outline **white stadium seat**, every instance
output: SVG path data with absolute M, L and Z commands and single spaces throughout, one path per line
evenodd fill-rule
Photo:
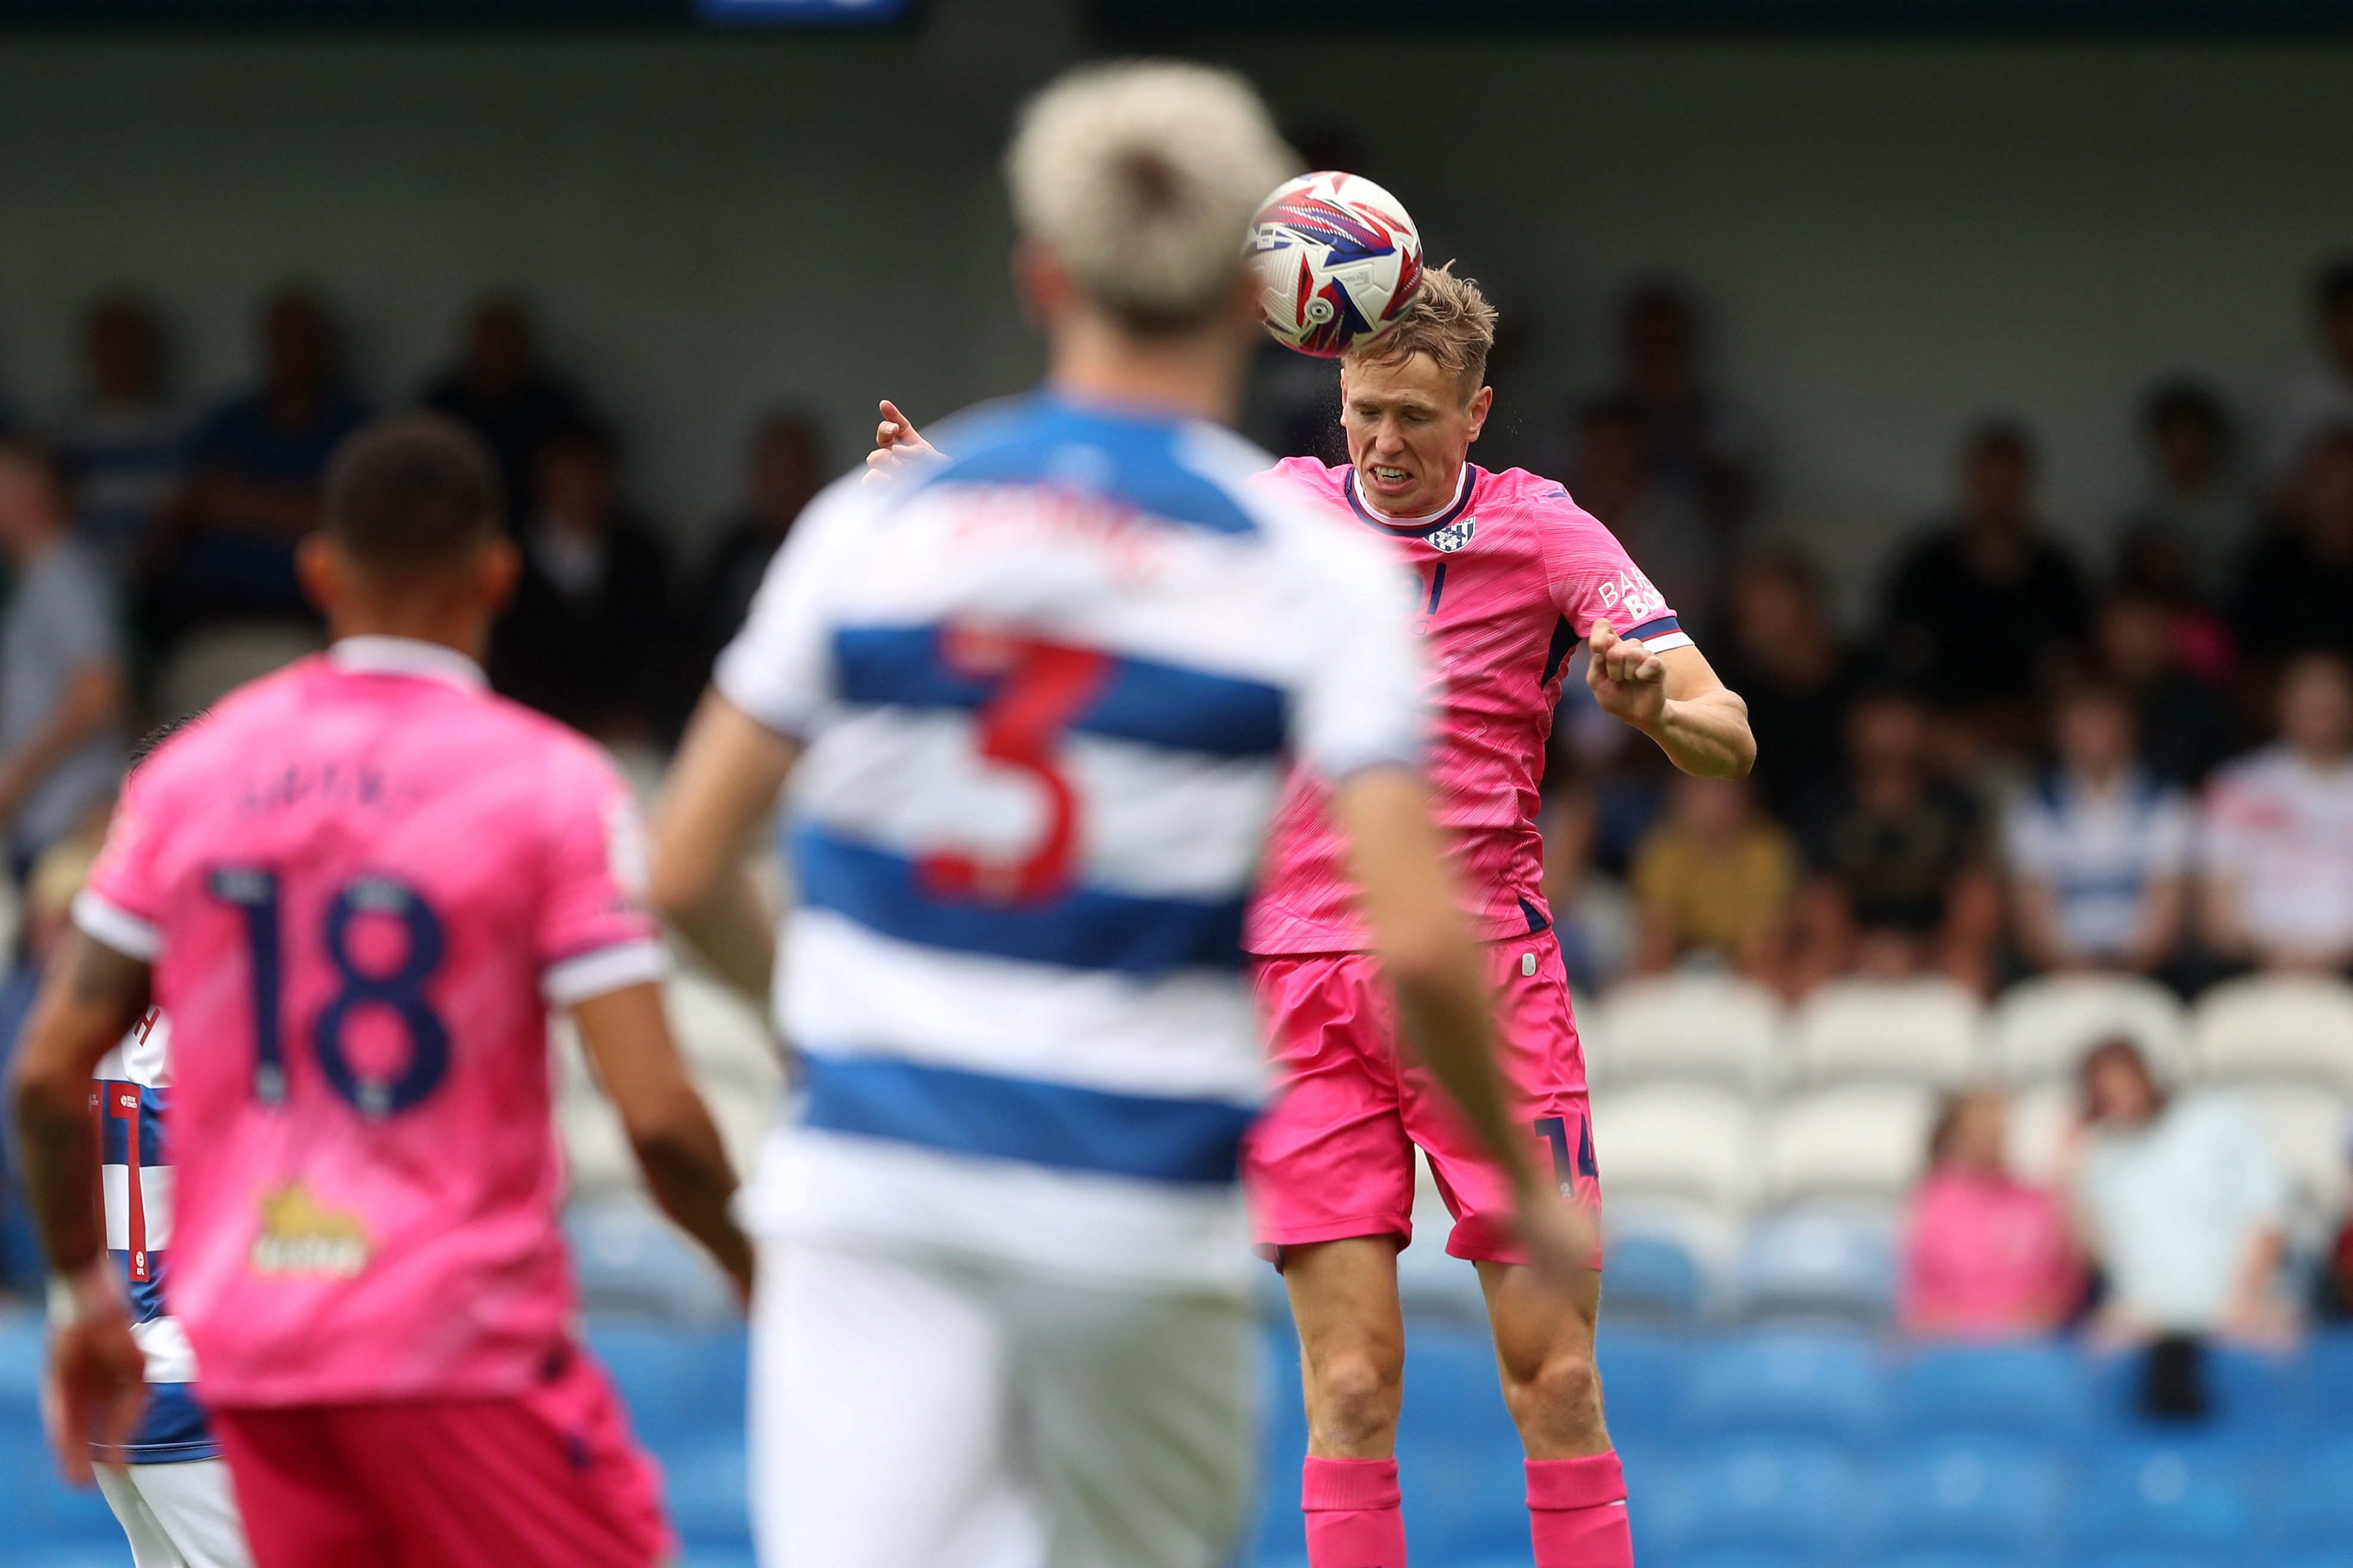
M 2211 1080 L 2293 1078 L 2318 1079 L 2344 1090 L 2353 1090 L 2353 986 L 2334 979 L 2269 975 L 2233 981 L 2213 987 L 2200 999 L 2191 1018 L 2192 1058 L 2197 1075 Z
M 2306 1247 L 2325 1244 L 2334 1234 L 2328 1227 L 2344 1215 L 2348 1184 L 2348 1131 L 2353 1131 L 2353 1117 L 2345 1096 L 2309 1082 L 2240 1083 L 2224 1091 L 2245 1105 L 2263 1129 L 2265 1142 L 2289 1178 L 2292 1194 L 2291 1226 L 2294 1240 Z
M 1948 981 L 1924 979 L 1894 984 L 1856 980 L 1835 982 L 1820 988 L 1799 1009 L 1790 1035 L 1790 1064 L 1798 1082 L 1817 1085 L 1846 1079 L 1891 1079 L 1919 1083 L 1955 1084 L 1983 1071 L 1984 1010 L 1974 995 Z
M 1926 1164 L 1926 1141 L 1934 1111 L 1935 1092 L 1923 1085 L 1848 1084 L 1792 1097 L 1769 1109 L 1763 1119 L 1760 1139 L 1765 1194 L 1776 1206 L 1827 1200 L 1859 1200 L 1878 1207 L 1900 1202 Z
M 1725 975 L 1679 974 L 1620 984 L 1598 1006 L 1587 1041 L 1588 1071 L 1598 1083 L 1614 1087 L 1658 1078 L 1713 1079 L 1757 1094 L 1768 1087 L 1778 1057 L 1783 1020 L 1779 1003 L 1763 987 Z
M 2008 1135 L 2008 1155 L 2010 1171 L 2023 1180 L 2048 1186 L 2057 1179 L 2070 1131 L 2079 1119 L 2080 1098 L 2072 1082 L 2049 1081 L 2014 1091 L 2010 1097 Z
M 1743 1211 L 1754 1196 L 1757 1171 L 1752 1110 L 1747 1097 L 1718 1085 L 1696 1082 L 1655 1082 L 1594 1095 L 1592 1111 L 1597 1158 L 1601 1173 L 1605 1209 L 1626 1198 L 1672 1197 L 1727 1215 Z
M 2004 1079 L 2019 1086 L 2071 1078 L 2082 1055 L 2092 1046 L 2119 1036 L 2137 1043 L 2162 1078 L 2179 1080 L 2188 1025 L 2184 1010 L 2172 992 L 2147 978 L 2101 975 L 2064 975 L 2029 980 L 2010 988 L 1993 1007 L 1991 1034 L 1994 1059 Z

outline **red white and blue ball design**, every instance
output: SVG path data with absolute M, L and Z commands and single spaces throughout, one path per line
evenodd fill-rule
M 1270 333 L 1291 349 L 1317 357 L 1334 358 L 1373 343 L 1402 320 L 1419 289 L 1424 269 L 1421 241 L 1411 217 L 1388 192 L 1371 181 L 1346 173 L 1325 171 L 1303 175 L 1276 189 L 1256 217 L 1247 253 L 1261 281 L 1261 315 Z

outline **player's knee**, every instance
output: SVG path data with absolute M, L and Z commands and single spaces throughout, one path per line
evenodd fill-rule
M 1573 1423 L 1598 1416 L 1602 1405 L 1599 1373 L 1590 1352 L 1580 1349 L 1555 1348 L 1515 1378 L 1507 1371 L 1507 1382 L 1514 1383 L 1513 1403 L 1533 1413 L 1540 1412 L 1557 1423 Z
M 1314 1367 L 1314 1388 L 1315 1408 L 1310 1412 L 1312 1422 L 1325 1440 L 1347 1447 L 1378 1439 L 1395 1429 L 1403 1381 L 1401 1360 L 1368 1351 L 1350 1351 L 1322 1357 Z

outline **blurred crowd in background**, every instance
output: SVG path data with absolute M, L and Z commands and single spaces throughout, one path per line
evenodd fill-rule
M 2035 432 L 1997 415 L 1957 435 L 1952 504 L 1903 548 L 1865 626 L 1841 629 L 1804 550 L 1757 536 L 1763 416 L 1710 379 L 1697 300 L 1668 282 L 1637 286 L 1619 306 L 1617 381 L 1564 413 L 1565 482 L 1624 540 L 1751 711 L 1761 760 L 1747 782 L 1691 780 L 1592 706 L 1571 669 L 1542 806 L 1549 890 L 1576 985 L 1590 997 L 1626 979 L 1710 971 L 1752 983 L 1793 1006 L 1831 982 L 1943 980 L 1982 998 L 2032 974 L 2143 975 L 2186 997 L 2253 972 L 2345 976 L 2353 957 L 2353 260 L 2313 281 L 2314 353 L 2263 407 L 2237 409 L 2194 378 L 2152 386 L 2141 409 L 2147 489 L 2094 553 L 2071 547 L 2039 512 Z M 0 541 L 9 580 L 0 618 L 0 829 L 24 910 L 21 960 L 0 991 L 0 1041 L 12 1041 L 136 734 L 322 642 L 295 577 L 294 545 L 316 523 L 322 470 L 338 439 L 380 405 L 346 378 L 331 305 L 293 288 L 262 302 L 250 388 L 211 409 L 187 408 L 172 393 L 170 323 L 136 296 L 101 297 L 79 323 L 84 393 L 60 416 L 0 423 Z M 526 573 L 490 649 L 494 685 L 627 753 L 659 758 L 802 507 L 850 458 L 798 412 L 768 413 L 747 432 L 741 508 L 713 531 L 647 517 L 630 500 L 626 437 L 542 351 L 527 302 L 494 297 L 464 321 L 446 372 L 404 395 L 472 425 L 498 458 Z M 2183 1110 L 2133 1046 L 2118 1041 L 2082 1065 L 2084 1128 L 2068 1154 L 2073 1205 L 2009 1175 L 2000 1096 L 1957 1095 L 1939 1120 L 1912 1231 L 1903 1313 L 1919 1331 L 2033 1331 L 2080 1318 L 2118 1268 L 2198 1279 L 2200 1326 L 2276 1339 L 2281 1192 L 2252 1123 L 2203 1100 Z M 1271 349 L 1247 421 L 1264 446 L 1340 459 L 1332 376 Z M 2324 1271 L 2323 1300 L 2353 1296 L 2353 1232 Z M 1 1254 L 29 1280 L 22 1235 Z

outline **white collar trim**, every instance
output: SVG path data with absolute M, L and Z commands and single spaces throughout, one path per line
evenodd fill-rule
M 1350 482 L 1356 486 L 1357 497 L 1363 503 L 1366 510 L 1384 525 L 1399 529 L 1419 528 L 1436 522 L 1461 502 L 1471 478 L 1472 465 L 1466 458 L 1459 472 L 1456 489 L 1443 505 L 1430 513 L 1414 517 L 1398 517 L 1388 514 L 1373 504 L 1358 480 L 1353 464 L 1349 468 Z
M 339 638 L 328 650 L 328 658 L 342 670 L 353 673 L 396 675 L 434 679 L 469 689 L 488 689 L 488 675 L 476 661 L 460 651 L 440 644 L 402 637 L 370 635 Z

